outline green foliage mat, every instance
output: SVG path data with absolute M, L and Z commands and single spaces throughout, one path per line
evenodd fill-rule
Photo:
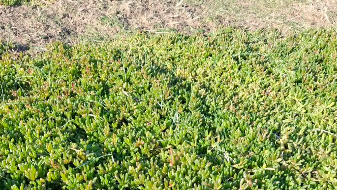
M 30 0 L 0 0 L 0 5 L 1 5 L 11 6 L 20 5 L 24 3 L 30 2 Z
M 177 34 L 159 36 L 144 34 L 139 34 L 98 46 L 82 44 L 72 47 L 57 43 L 50 46 L 46 53 L 38 57 L 18 56 L 14 57 L 7 47 L 1 47 L 0 74 L 0 185 L 1 189 L 124 189 L 327 189 L 333 189 L 337 184 L 336 168 L 337 158 L 336 138 L 337 52 L 336 32 L 327 30 L 308 31 L 283 37 L 276 32 L 245 32 L 241 30 L 227 29 L 209 36 L 185 36 Z

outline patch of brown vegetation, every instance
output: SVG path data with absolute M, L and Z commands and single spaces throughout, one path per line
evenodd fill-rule
M 334 27 L 337 23 L 337 0 L 282 0 L 278 1 L 264 0 L 255 0 L 257 1 L 245 0 L 238 1 L 234 0 L 212 0 L 202 3 L 202 10 L 205 10 L 200 15 L 208 15 L 208 18 L 213 18 L 206 25 L 221 25 L 219 26 L 227 25 L 243 27 L 252 30 L 266 28 L 277 28 L 283 32 L 313 28 L 328 27 Z
M 12 41 L 16 43 L 33 45 L 34 46 L 41 46 L 55 40 L 71 43 L 85 37 L 95 38 L 112 36 L 122 31 L 129 30 L 145 30 L 152 31 L 167 28 L 175 29 L 179 31 L 190 30 L 198 26 L 198 18 L 194 17 L 195 7 L 190 7 L 186 5 L 180 5 L 173 1 L 162 2 L 157 0 L 129 1 L 71 0 L 59 0 L 52 3 L 45 3 L 41 6 L 29 6 L 25 5 L 16 7 L 10 7 L 0 6 L 0 39 L 7 41 Z
M 192 33 L 201 29 L 205 31 L 210 31 L 227 26 L 242 27 L 247 28 L 252 30 L 264 28 L 277 28 L 283 31 L 321 27 L 331 27 L 337 24 L 336 19 L 337 0 L 285 0 L 277 1 L 259 0 L 255 1 L 247 0 L 210 0 L 206 1 L 196 0 L 170 0 L 166 1 L 158 0 L 122 0 L 116 1 L 94 0 L 55 0 L 54 2 L 42 1 L 41 5 L 26 5 L 14 7 L 10 7 L 0 6 L 0 39 L 37 48 L 44 47 L 46 44 L 56 40 L 71 44 L 83 39 L 98 40 L 102 40 L 112 37 L 118 33 L 122 33 L 127 31 L 142 30 L 153 32 L 162 32 L 168 29 L 186 33 Z

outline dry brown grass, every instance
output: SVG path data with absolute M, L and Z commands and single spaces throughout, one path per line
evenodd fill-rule
M 185 33 L 192 33 L 201 29 L 205 31 L 212 31 L 226 26 L 243 27 L 252 30 L 264 28 L 277 28 L 284 32 L 319 27 L 333 27 L 337 20 L 337 0 L 258 0 L 254 1 L 248 0 L 174 0 L 167 1 L 155 0 L 128 0 L 116 1 L 94 0 L 44 0 L 35 2 L 31 5 L 26 5 L 15 7 L 0 6 L 0 39 L 39 48 L 52 41 L 56 40 L 71 44 L 83 39 L 98 40 L 103 40 L 128 31 L 143 30 L 154 32 L 162 32 L 168 30 L 173 30 Z
M 252 0 L 210 0 L 208 1 L 204 1 L 201 6 L 203 11 L 198 14 L 205 15 L 205 22 L 209 25 L 214 25 L 214 27 L 228 25 L 244 27 L 250 29 L 273 28 L 277 28 L 285 32 L 291 30 L 299 30 L 322 27 L 332 27 L 336 25 L 337 17 L 336 13 L 337 11 L 337 0 L 258 0 L 250 1 Z M 199 0 L 189 0 L 194 2 Z

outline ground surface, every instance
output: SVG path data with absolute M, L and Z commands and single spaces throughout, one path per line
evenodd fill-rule
M 224 189 L 334 189 L 337 185 L 337 116 L 337 33 L 334 27 L 336 23 L 336 1 L 290 1 L 238 1 L 222 0 L 199 1 L 193 0 L 171 1 L 69 1 L 61 0 L 48 2 L 36 0 L 19 6 L 0 6 L 0 39 L 9 43 L 0 43 L 0 189 Z M 248 30 L 228 28 L 217 30 L 226 26 L 241 27 Z M 8 4 L 21 1 L 0 0 Z
M 192 34 L 197 32 L 212 31 L 227 26 L 241 27 L 250 29 L 277 28 L 284 32 L 321 27 L 331 27 L 337 24 L 337 0 L 283 0 L 279 1 L 259 0 L 255 1 L 245 0 L 238 1 L 234 0 L 172 0 L 168 1 L 156 0 L 128 0 L 120 1 L 86 0 L 58 0 L 56 1 L 34 1 L 27 5 L 9 7 L 0 5 L 0 39 L 20 44 L 22 49 L 29 47 L 35 49 L 44 48 L 46 43 L 57 40 L 67 43 L 74 44 L 80 40 L 92 40 L 101 41 L 119 34 L 137 30 L 146 30 L 152 32 L 162 32 L 175 31 Z

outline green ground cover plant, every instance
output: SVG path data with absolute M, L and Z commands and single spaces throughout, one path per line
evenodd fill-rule
M 45 53 L 35 57 L 24 55 L 14 57 L 8 49 L 1 46 L 0 75 L 0 189 L 226 189 L 333 189 L 337 184 L 336 168 L 337 158 L 336 136 L 337 54 L 336 32 L 332 30 L 312 30 L 284 37 L 275 31 L 264 31 L 248 32 L 230 28 L 207 36 L 186 36 L 178 34 L 156 35 L 141 33 L 100 45 L 80 44 L 72 47 L 59 43 L 52 44 Z
M 30 0 L 0 0 L 0 5 L 13 6 L 17 5 L 21 5 L 25 3 L 30 2 Z

